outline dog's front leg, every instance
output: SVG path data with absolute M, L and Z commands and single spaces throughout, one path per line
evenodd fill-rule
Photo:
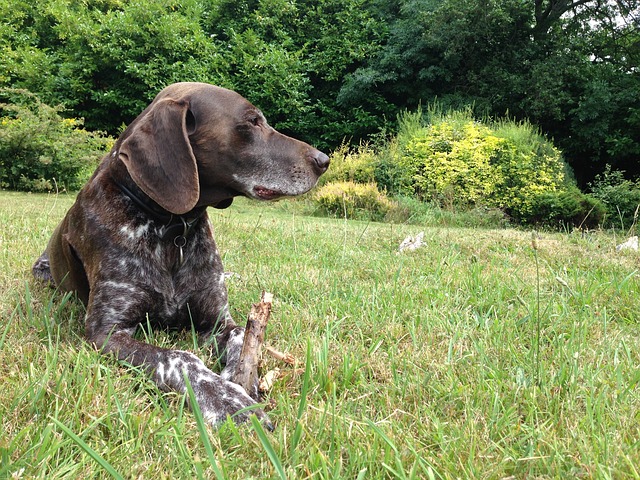
M 196 400 L 204 417 L 211 425 L 216 426 L 225 421 L 229 415 L 237 423 L 247 421 L 251 414 L 255 414 L 268 429 L 273 427 L 262 409 L 258 408 L 256 402 L 238 385 L 225 379 L 208 369 L 202 361 L 192 353 L 186 351 L 165 349 L 133 339 L 131 329 L 118 329 L 113 326 L 110 333 L 88 329 L 88 339 L 104 352 L 113 354 L 120 360 L 145 369 L 158 386 L 165 391 L 172 390 L 182 393 L 187 392 L 185 377 L 192 386 Z
M 217 335 L 216 339 L 219 352 L 222 352 L 220 360 L 224 367 L 221 373 L 222 378 L 233 382 L 237 369 L 244 341 L 245 328 L 236 326 L 226 333 Z M 249 396 L 255 399 L 260 399 L 259 387 L 259 383 L 256 378 L 255 383 L 251 386 L 251 390 L 248 392 Z
M 204 417 L 210 424 L 215 425 L 225 421 L 227 416 L 231 416 L 236 423 L 247 421 L 252 412 L 270 428 L 271 425 L 263 410 L 257 407 L 255 401 L 238 385 L 225 379 L 209 370 L 200 359 L 190 352 L 175 350 L 164 352 L 163 357 L 152 374 L 153 380 L 164 390 L 172 389 L 181 392 L 186 391 L 185 377 L 189 380 L 194 392 L 195 397 Z
M 244 328 L 237 326 L 227 333 L 218 335 L 216 337 L 218 351 L 223 353 L 220 357 L 220 361 L 224 366 L 224 367 L 220 375 L 227 380 L 232 381 L 238 365 L 244 340 Z

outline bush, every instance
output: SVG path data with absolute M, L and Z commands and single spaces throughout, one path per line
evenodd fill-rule
M 474 121 L 469 121 L 461 125 L 456 125 L 452 122 L 443 121 L 429 126 L 407 144 L 405 153 L 400 159 L 400 163 L 413 181 L 413 190 L 417 196 L 426 200 L 434 200 L 447 207 L 468 207 L 483 203 L 490 199 L 501 180 L 498 176 L 500 172 L 492 164 L 492 159 L 500 145 L 500 140 L 492 135 L 488 128 Z
M 406 173 L 405 167 L 398 162 L 404 147 L 400 145 L 399 138 L 397 137 L 388 141 L 380 150 L 377 154 L 377 160 L 374 167 L 374 173 L 375 181 L 379 188 L 394 196 L 410 197 L 414 196 L 414 191 L 411 178 Z
M 637 223 L 638 210 L 640 206 L 640 182 L 633 182 L 624 178 L 624 172 L 620 171 L 612 171 L 608 164 L 604 172 L 596 176 L 593 182 L 589 184 L 592 196 L 602 201 L 606 209 L 606 213 L 605 226 L 621 227 L 623 229 L 628 229 Z
M 570 196 L 579 191 L 574 184 L 572 173 L 563 159 L 561 152 L 534 127 L 526 121 L 520 122 L 505 119 L 491 124 L 494 135 L 502 140 L 499 147 L 495 153 L 494 164 L 500 172 L 499 176 L 501 180 L 496 186 L 490 204 L 503 209 L 513 217 L 519 219 L 525 218 L 535 213 L 540 195 L 560 195 L 567 190 Z
M 604 204 L 597 199 L 582 192 L 576 186 L 562 191 L 546 192 L 539 195 L 533 200 L 531 214 L 522 219 L 530 223 L 554 227 L 574 227 L 595 228 L 601 224 L 606 212 Z
M 50 191 L 58 188 L 77 189 L 86 181 L 95 168 L 101 155 L 111 146 L 112 140 L 97 133 L 92 133 L 82 129 L 82 120 L 63 118 L 60 114 L 63 109 L 59 107 L 51 107 L 43 103 L 34 95 L 25 90 L 7 89 L 0 89 L 0 97 L 6 101 L 0 104 L 0 187 L 18 190 L 37 191 Z
M 319 188 L 313 196 L 322 213 L 344 218 L 380 221 L 394 208 L 394 204 L 385 194 L 380 192 L 375 184 L 358 184 L 351 181 L 329 183 Z
M 446 208 L 471 208 L 482 206 L 502 209 L 518 220 L 533 215 L 534 201 L 541 193 L 565 190 L 570 184 L 570 175 L 559 151 L 529 123 L 509 120 L 482 123 L 475 120 L 469 109 L 444 113 L 431 106 L 424 116 L 420 111 L 406 114 L 399 119 L 400 127 L 398 135 L 382 153 L 375 171 L 378 184 L 394 195 L 415 196 L 425 201 L 434 202 Z M 425 117 L 428 124 L 418 122 L 419 117 Z
M 377 151 L 366 145 L 353 152 L 344 147 L 333 153 L 331 170 L 325 175 L 328 184 L 316 198 L 322 210 L 333 215 L 361 218 L 365 217 L 396 222 L 411 222 L 419 218 L 435 224 L 448 222 L 446 211 L 463 211 L 467 218 L 478 217 L 471 224 L 493 226 L 504 225 L 507 217 L 522 223 L 534 223 L 557 227 L 561 225 L 593 227 L 603 220 L 605 206 L 597 199 L 580 192 L 559 150 L 528 122 L 516 122 L 510 119 L 480 122 L 474 119 L 470 109 L 442 112 L 434 105 L 425 112 L 417 111 L 400 116 L 398 134 Z M 388 199 L 378 201 L 379 188 L 399 199 L 389 206 Z M 416 203 L 423 204 L 425 208 L 416 207 Z
M 375 172 L 377 159 L 377 155 L 369 145 L 361 145 L 355 150 L 350 150 L 348 145 L 343 145 L 331 154 L 331 167 L 321 178 L 322 185 L 333 182 L 351 182 L 363 184 L 375 183 Z

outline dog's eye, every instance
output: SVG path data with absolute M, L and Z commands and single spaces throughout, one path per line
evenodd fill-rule
M 258 115 L 254 115 L 256 116 L 251 117 L 249 121 L 252 125 L 257 126 L 260 122 L 260 118 Z

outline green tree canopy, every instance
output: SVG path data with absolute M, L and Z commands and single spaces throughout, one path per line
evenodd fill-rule
M 388 37 L 375 56 L 346 78 L 339 97 L 343 105 L 366 105 L 378 114 L 389 114 L 399 108 L 412 108 L 421 101 L 438 97 L 441 103 L 457 106 L 473 104 L 479 113 L 499 116 L 508 113 L 519 118 L 528 118 L 555 139 L 580 177 L 588 178 L 607 163 L 639 174 L 640 136 L 640 70 L 640 1 L 558 0 L 538 0 L 532 3 L 515 0 L 408 0 L 379 7 L 389 29 Z
M 84 117 L 86 127 L 116 134 L 124 123 L 130 122 L 162 87 L 176 81 L 204 81 L 235 89 L 263 109 L 274 126 L 327 149 L 393 128 L 398 113 L 438 99 L 443 106 L 474 106 L 476 113 L 530 119 L 558 144 L 581 180 L 587 181 L 607 164 L 640 175 L 640 0 L 402 0 L 395 2 L 376 0 L 97 0 L 0 0 L 0 86 L 29 89 L 50 105 L 63 104 L 73 116 Z

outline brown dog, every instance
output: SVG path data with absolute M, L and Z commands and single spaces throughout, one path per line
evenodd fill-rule
M 185 376 L 189 379 L 202 412 L 210 423 L 215 425 L 231 414 L 236 422 L 246 420 L 250 412 L 235 413 L 256 404 L 246 391 L 229 380 L 235 371 L 245 331 L 236 325 L 229 314 L 223 268 L 206 212 L 207 205 L 226 209 L 237 195 L 266 200 L 301 194 L 312 188 L 330 163 L 328 157 L 307 144 L 281 134 L 268 125 L 262 113 L 237 93 L 203 83 L 178 83 L 165 88 L 123 133 L 78 195 L 77 200 L 54 232 L 46 250 L 33 267 L 34 276 L 50 281 L 63 291 L 74 291 L 86 306 L 85 327 L 88 340 L 104 351 L 115 354 L 119 359 L 145 368 L 160 388 L 186 392 Z M 225 366 L 220 375 L 213 373 L 191 352 L 161 348 L 134 339 L 135 330 L 148 319 L 152 324 L 167 328 L 195 328 L 204 343 L 213 345 Z M 268 424 L 268 420 L 262 410 L 256 408 L 251 411 Z

